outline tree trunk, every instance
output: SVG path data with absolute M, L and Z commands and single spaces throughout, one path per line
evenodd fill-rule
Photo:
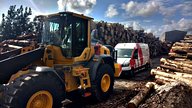
M 183 55 L 175 53 L 169 53 L 169 56 L 172 58 L 187 58 L 187 56 L 185 55 Z
M 156 80 L 157 79 L 160 79 L 162 82 L 167 83 L 173 82 L 176 81 L 176 80 L 165 77 L 157 75 L 155 75 Z
M 179 72 L 172 72 L 177 75 L 185 78 L 189 78 L 192 79 L 192 74 L 183 73 Z
M 186 83 L 190 86 L 192 87 L 192 80 L 188 79 L 185 78 L 174 74 L 163 72 L 161 70 L 153 69 L 151 71 L 151 75 L 159 75 L 165 77 L 170 78 L 181 81 Z
M 173 44 L 174 47 L 178 46 L 185 47 L 192 47 L 192 44 L 190 43 L 185 43 L 177 42 Z
M 176 61 L 181 62 L 192 65 L 192 61 L 187 59 L 181 59 L 175 58 Z
M 181 42 L 186 43 L 192 43 L 192 40 L 181 40 Z
M 161 58 L 160 61 L 161 62 L 165 64 L 166 66 L 166 64 L 177 67 L 185 67 L 192 68 L 192 65 L 190 64 L 185 63 L 180 61 L 176 61 L 163 58 Z
M 165 65 L 161 64 L 160 67 L 171 70 L 172 71 L 182 72 L 185 73 L 191 73 L 192 75 L 192 69 L 187 67 L 176 67 L 168 65 Z
M 138 93 L 133 99 L 129 101 L 128 106 L 128 108 L 137 108 L 140 103 L 146 96 L 154 86 L 154 83 L 148 82 L 145 86 L 145 88 Z
M 171 49 L 175 52 L 186 52 L 187 53 L 192 52 L 192 47 L 188 47 L 184 46 L 185 47 L 177 46 L 173 46 Z

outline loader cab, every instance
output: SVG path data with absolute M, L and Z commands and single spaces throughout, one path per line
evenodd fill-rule
M 86 17 L 82 15 L 77 14 L 70 12 L 62 12 L 56 14 L 45 16 L 44 19 L 42 29 L 43 27 L 42 38 L 42 43 L 49 45 L 53 45 L 59 47 L 60 47 L 61 50 L 64 57 L 69 58 L 71 58 L 81 56 L 85 48 L 90 48 L 91 44 L 90 46 L 90 20 L 92 20 L 92 18 Z

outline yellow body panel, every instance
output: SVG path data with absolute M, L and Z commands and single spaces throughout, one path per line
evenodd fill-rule
M 53 64 L 59 64 L 68 65 L 72 65 L 74 63 L 74 59 L 72 58 L 65 58 L 62 53 L 60 48 L 56 46 L 50 45 L 49 44 L 45 50 L 44 56 L 43 59 L 44 62 L 47 66 L 52 67 L 55 65 Z M 51 51 L 50 53 L 46 53 L 50 51 Z
M 100 54 L 105 54 L 110 55 L 110 50 L 106 47 L 102 45 L 100 45 Z
M 81 87 L 79 88 L 84 89 L 85 89 L 92 86 L 91 85 L 89 74 L 89 68 L 77 67 L 78 68 L 73 68 L 72 74 L 74 75 L 72 76 L 78 76 L 80 79 L 80 81 Z
M 92 57 L 91 50 L 90 48 L 85 48 L 81 55 L 79 57 L 69 58 L 64 57 L 62 53 L 60 48 L 56 46 L 47 46 L 47 48 L 45 50 L 44 56 L 43 60 L 46 65 L 50 67 L 53 67 L 57 65 L 58 68 L 58 65 L 65 67 L 68 66 L 72 69 L 68 71 L 63 71 L 65 75 L 66 90 L 68 92 L 78 89 L 79 87 L 84 89 L 85 88 L 91 87 L 90 81 L 89 74 L 88 75 L 89 68 L 84 68 L 81 64 L 77 65 L 76 63 L 81 62 L 87 61 Z M 86 84 L 84 83 L 85 79 L 87 83 Z M 80 83 L 77 82 L 80 80 Z M 76 64 L 75 66 L 72 65 Z
M 77 90 L 79 86 L 78 82 L 77 84 L 78 80 L 78 77 L 73 76 L 71 71 L 67 72 L 65 72 L 65 82 L 66 86 L 65 84 L 66 90 L 66 92 L 71 92 L 69 91 Z
M 114 63 L 115 71 L 114 75 L 115 77 L 119 77 L 122 71 L 122 68 L 120 64 L 116 63 Z
M 79 57 L 75 57 L 74 60 L 74 62 L 79 62 L 88 61 L 92 55 L 91 54 L 91 49 L 89 48 L 85 48 L 81 55 Z

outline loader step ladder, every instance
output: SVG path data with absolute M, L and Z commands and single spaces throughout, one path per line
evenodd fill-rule
M 76 69 L 72 69 L 74 70 L 73 73 L 74 76 L 78 76 L 80 79 L 81 88 L 84 89 L 89 88 L 87 87 L 91 87 L 90 79 L 88 71 L 89 71 L 89 68 L 74 68 Z

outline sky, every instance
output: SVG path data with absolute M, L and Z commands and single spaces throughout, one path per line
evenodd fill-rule
M 127 27 L 132 27 L 136 30 L 144 29 L 148 33 L 152 33 L 156 36 L 161 36 L 163 32 L 174 30 L 183 30 L 188 31 L 188 34 L 192 33 L 192 0 L 0 0 L 0 21 L 1 19 L 1 14 L 6 13 L 10 5 L 17 5 L 17 9 L 22 5 L 25 7 L 31 7 L 33 13 L 32 17 L 36 16 L 34 15 L 47 14 L 56 12 L 60 12 L 65 10 L 83 14 L 93 17 L 95 21 L 104 21 L 124 24 Z

